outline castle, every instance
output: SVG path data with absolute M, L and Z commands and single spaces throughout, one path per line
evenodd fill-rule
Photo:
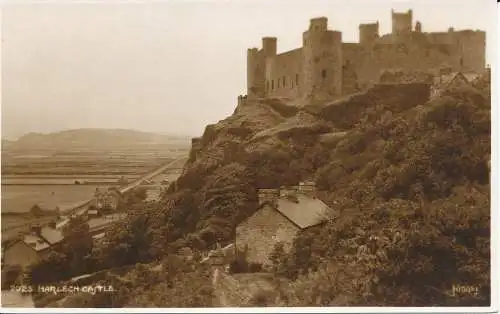
M 413 15 L 412 10 L 402 13 L 392 11 L 392 33 L 379 36 L 379 22 L 359 25 L 359 43 L 342 42 L 342 32 L 328 29 L 327 17 L 318 17 L 310 20 L 309 28 L 303 33 L 302 47 L 278 54 L 277 49 L 277 37 L 262 37 L 262 49 L 252 48 L 247 51 L 247 96 L 252 97 L 275 97 L 284 98 L 302 104 L 307 104 L 315 101 L 330 100 L 365 89 L 377 83 L 383 71 L 416 71 L 434 73 L 444 68 L 454 71 L 479 73 L 485 70 L 485 57 L 486 35 L 484 31 L 463 30 L 457 31 L 452 28 L 445 32 L 422 32 L 423 26 L 418 20 L 413 28 Z M 247 98 L 240 95 L 239 104 Z

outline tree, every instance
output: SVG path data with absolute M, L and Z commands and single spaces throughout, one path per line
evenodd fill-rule
M 85 271 L 86 266 L 85 262 L 87 257 L 91 253 L 93 245 L 93 240 L 91 234 L 89 233 L 90 229 L 88 224 L 82 217 L 77 217 L 71 219 L 63 231 L 64 239 L 64 245 L 63 250 L 68 256 L 71 268 L 76 274 Z
M 26 284 L 35 286 L 35 285 L 54 282 L 60 280 L 67 278 L 71 276 L 71 272 L 69 268 L 69 261 L 66 254 L 60 253 L 62 252 L 52 251 L 49 255 L 38 262 L 29 266 L 25 272 L 25 277 L 23 281 Z

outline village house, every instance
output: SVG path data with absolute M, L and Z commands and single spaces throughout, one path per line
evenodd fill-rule
M 472 73 L 454 72 L 448 71 L 434 77 L 433 85 L 432 83 L 431 88 L 431 99 L 439 97 L 444 91 L 464 86 L 473 86 L 474 80 L 478 78 L 480 74 Z
M 4 260 L 3 258 L 4 265 L 19 265 L 24 268 L 39 261 L 48 255 L 53 250 L 61 245 L 64 239 L 62 230 L 56 228 L 56 227 L 53 223 L 49 226 L 32 228 L 34 229 L 29 233 L 7 245 L 4 249 Z
M 246 258 L 248 262 L 261 264 L 265 266 L 270 264 L 269 256 L 274 249 L 277 243 L 282 243 L 286 253 L 290 250 L 294 239 L 299 233 L 310 228 L 320 225 L 327 220 L 335 217 L 335 212 L 330 208 L 326 204 L 316 197 L 315 186 L 313 182 L 307 181 L 293 187 L 285 187 L 278 189 L 264 189 L 259 191 L 259 207 L 255 213 L 236 227 L 236 231 L 235 246 L 238 251 L 246 251 Z
M 121 197 L 121 193 L 116 188 L 110 187 L 107 191 L 102 191 L 97 187 L 95 191 L 93 200 L 89 207 L 95 207 L 89 210 L 95 210 L 99 211 L 103 209 L 109 209 L 114 210 L 117 208 L 119 201 Z M 88 215 L 93 215 L 97 213 L 89 211 Z

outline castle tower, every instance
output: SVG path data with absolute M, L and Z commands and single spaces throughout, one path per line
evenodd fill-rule
M 412 27 L 413 23 L 412 20 L 413 14 L 412 16 L 412 11 L 411 9 L 404 13 L 397 13 L 393 10 L 391 10 L 392 18 L 392 34 L 396 36 L 399 36 L 411 33 L 412 31 Z
M 250 96 L 255 96 L 259 97 L 263 96 L 264 92 L 265 84 L 265 63 L 262 52 L 255 48 L 250 48 L 247 52 L 247 94 Z
M 327 17 L 319 17 L 311 19 L 309 29 L 303 33 L 303 88 L 303 94 L 307 102 L 313 102 L 317 100 L 329 100 L 341 96 L 342 92 L 342 32 L 327 30 Z
M 461 71 L 470 72 L 481 73 L 484 69 L 486 65 L 485 59 L 486 55 L 486 33 L 482 31 L 463 30 L 465 31 L 456 31 L 450 32 L 454 42 L 456 43 L 456 48 L 459 53 L 459 62 Z
M 379 38 L 379 25 L 378 20 L 376 23 L 368 24 L 360 24 L 359 27 L 359 40 L 361 45 L 365 45 L 373 43 L 375 40 Z
M 276 56 L 277 50 L 277 38 L 275 37 L 263 37 L 262 40 L 262 49 L 264 57 L 267 58 Z
M 415 25 L 415 32 L 420 33 L 422 32 L 422 26 L 420 21 L 417 21 Z

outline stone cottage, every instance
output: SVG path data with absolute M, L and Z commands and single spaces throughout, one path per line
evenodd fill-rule
M 62 244 L 64 237 L 61 230 L 55 228 L 55 226 L 48 226 L 40 228 L 33 228 L 32 232 L 12 242 L 4 248 L 4 252 L 3 261 L 4 265 L 19 265 L 24 268 L 39 261 L 48 255 L 49 253 Z
M 259 191 L 259 207 L 255 213 L 236 227 L 235 245 L 237 250 L 242 251 L 246 251 L 246 257 L 248 262 L 261 264 L 265 266 L 270 264 L 269 256 L 278 242 L 283 243 L 285 251 L 290 251 L 294 239 L 299 233 L 309 228 L 320 225 L 328 219 L 335 217 L 335 212 L 315 196 L 315 188 L 313 183 L 309 182 L 304 182 L 296 187 L 286 187 L 274 190 L 266 189 Z

